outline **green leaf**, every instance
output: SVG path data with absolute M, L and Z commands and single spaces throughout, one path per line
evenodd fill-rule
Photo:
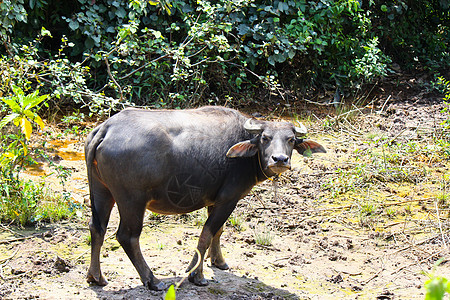
M 36 115 L 35 114 L 34 122 L 35 122 L 40 126 L 41 130 L 43 130 L 45 126 L 44 122 L 43 121 L 40 116 Z
M 78 29 L 79 28 L 79 24 L 77 20 L 71 20 L 68 25 L 69 25 L 70 29 L 74 31 Z
M 307 157 L 311 157 L 313 153 L 312 153 L 311 149 L 308 148 L 308 149 L 303 152 L 303 156 Z
M 48 96 L 47 94 L 37 97 L 38 91 L 36 91 L 36 92 L 32 94 L 25 97 L 24 106 L 25 106 L 25 110 L 28 110 L 36 106 L 42 102 L 42 101 L 46 100 Z
M 164 299 L 167 300 L 176 300 L 176 294 L 174 285 L 171 285 L 167 291 L 167 292 Z
M 21 111 L 22 109 L 20 105 L 18 104 L 16 100 L 10 97 L 11 98 L 9 98 L 3 97 L 5 98 L 0 98 L 3 102 L 7 104 L 13 112 L 17 113 Z
M 12 113 L 12 114 L 5 116 L 0 122 L 0 129 L 1 129 L 9 123 L 20 116 L 20 114 L 16 113 Z
M 41 30 L 41 36 L 47 36 L 52 37 L 51 32 L 44 27 L 42 27 Z
M 16 96 L 23 95 L 24 95 L 24 94 L 23 90 L 19 87 L 15 85 L 13 85 L 12 88 L 13 92 Z
M 425 300 L 442 300 L 446 291 L 448 288 L 448 281 L 446 278 L 440 277 L 435 277 L 425 282 L 426 292 Z
M 117 17 L 122 18 L 123 18 L 127 15 L 125 10 L 121 7 L 119 7 L 116 12 L 117 13 L 115 13 Z

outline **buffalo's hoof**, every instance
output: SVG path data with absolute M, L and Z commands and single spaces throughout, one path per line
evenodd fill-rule
M 203 277 L 200 278 L 197 274 L 197 272 L 194 272 L 189 275 L 188 280 L 192 283 L 198 286 L 206 286 L 208 285 L 208 281 Z
M 106 286 L 108 283 L 106 279 L 103 275 L 95 276 L 89 273 L 87 276 L 87 282 L 91 285 Z
M 220 264 L 216 263 L 212 263 L 212 265 L 221 270 L 227 270 L 229 269 L 229 265 L 228 267 L 227 263 Z
M 166 290 L 168 286 L 163 282 L 155 278 L 152 278 L 152 279 L 144 284 L 148 289 L 158 291 Z

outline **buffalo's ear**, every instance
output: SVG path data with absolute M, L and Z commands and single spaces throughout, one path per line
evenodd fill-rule
M 256 145 L 251 140 L 247 140 L 247 141 L 240 142 L 232 146 L 228 151 L 226 155 L 226 156 L 230 158 L 245 157 L 249 157 L 253 156 L 257 153 L 258 149 Z
M 318 143 L 310 140 L 297 140 L 294 147 L 298 152 L 300 154 L 307 157 L 311 156 L 314 153 L 326 153 L 326 151 L 324 147 Z

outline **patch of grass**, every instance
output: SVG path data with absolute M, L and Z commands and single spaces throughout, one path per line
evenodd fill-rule
M 194 217 L 194 225 L 198 227 L 202 227 L 205 223 L 207 221 L 208 217 L 207 209 L 203 209 L 198 211 L 196 212 L 198 212 Z
M 395 218 L 397 214 L 397 211 L 394 209 L 387 207 L 386 209 L 385 207 L 385 212 L 387 217 L 391 219 Z
M 363 215 L 367 216 L 374 215 L 376 210 L 376 206 L 372 203 L 368 202 L 370 203 L 363 203 L 360 208 L 360 214 Z
M 8 179 L 4 178 L 0 185 L 0 220 L 5 222 L 18 224 L 23 226 L 33 224 L 44 221 L 52 222 L 72 217 L 75 213 L 76 205 L 67 197 L 51 193 L 42 183 L 33 183 L 35 182 L 16 179 Z
M 274 238 L 274 234 L 272 230 L 268 227 L 264 225 L 259 225 L 255 227 L 254 232 L 254 236 L 255 242 L 257 245 L 266 246 L 271 246 Z
M 229 218 L 229 221 L 232 227 L 239 231 L 239 232 L 244 230 L 243 224 L 243 220 L 239 217 L 234 215 Z

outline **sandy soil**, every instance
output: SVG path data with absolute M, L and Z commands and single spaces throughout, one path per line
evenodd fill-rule
M 346 130 L 333 131 L 319 122 L 308 124 L 311 129 L 311 137 L 325 145 L 330 153 L 306 159 L 294 155 L 294 169 L 283 175 L 275 185 L 269 182 L 257 186 L 238 206 L 232 216 L 235 220 L 227 223 L 222 239 L 224 255 L 231 269 L 224 272 L 205 263 L 205 275 L 209 282 L 208 287 L 197 287 L 185 281 L 177 291 L 177 299 L 423 299 L 425 291 L 423 285 L 435 262 L 441 257 L 449 258 L 448 244 L 443 245 L 443 238 L 448 237 L 448 214 L 441 218 L 444 234 L 437 229 L 432 217 L 420 213 L 425 205 L 430 211 L 434 206 L 427 191 L 429 181 L 396 184 L 395 197 L 383 200 L 397 213 L 395 218 L 388 218 L 382 213 L 368 220 L 360 217 L 361 203 L 374 196 L 332 197 L 326 184 L 341 172 L 354 166 L 345 164 L 356 151 L 369 147 L 363 140 L 367 133 L 375 132 L 399 142 L 411 141 L 435 128 L 445 116 L 440 111 L 443 105 L 438 97 L 421 95 L 409 101 L 394 93 L 387 91 L 393 97 L 385 104 L 381 96 L 377 106 L 366 107 L 364 113 L 354 118 Z M 101 258 L 103 270 L 109 282 L 105 287 L 89 286 L 85 279 L 90 258 L 88 222 L 89 212 L 87 207 L 75 219 L 54 224 L 42 224 L 37 228 L 22 229 L 3 225 L 0 229 L 0 299 L 163 299 L 163 292 L 150 291 L 143 287 L 136 271 L 116 240 L 114 234 L 118 224 L 118 213 L 114 208 Z M 161 216 L 148 213 L 141 239 L 143 253 L 156 276 L 168 283 L 180 281 L 185 275 L 184 271 L 192 257 L 206 212 L 202 210 L 188 215 L 176 216 Z M 66 189 L 71 192 L 74 202 L 83 203 L 87 202 L 88 193 L 81 142 L 75 140 L 54 146 L 52 153 L 58 159 L 58 163 L 73 170 Z M 445 260 L 434 272 L 450 278 L 449 263 Z M 445 174 L 449 172 L 447 161 L 440 161 L 440 165 L 428 166 Z M 49 174 L 44 163 L 41 170 L 30 170 L 26 175 L 37 180 L 43 170 Z M 260 246 L 257 241 L 263 233 L 271 242 L 271 246 Z M 58 189 L 54 174 L 44 178 Z M 384 111 L 376 113 L 382 106 Z

